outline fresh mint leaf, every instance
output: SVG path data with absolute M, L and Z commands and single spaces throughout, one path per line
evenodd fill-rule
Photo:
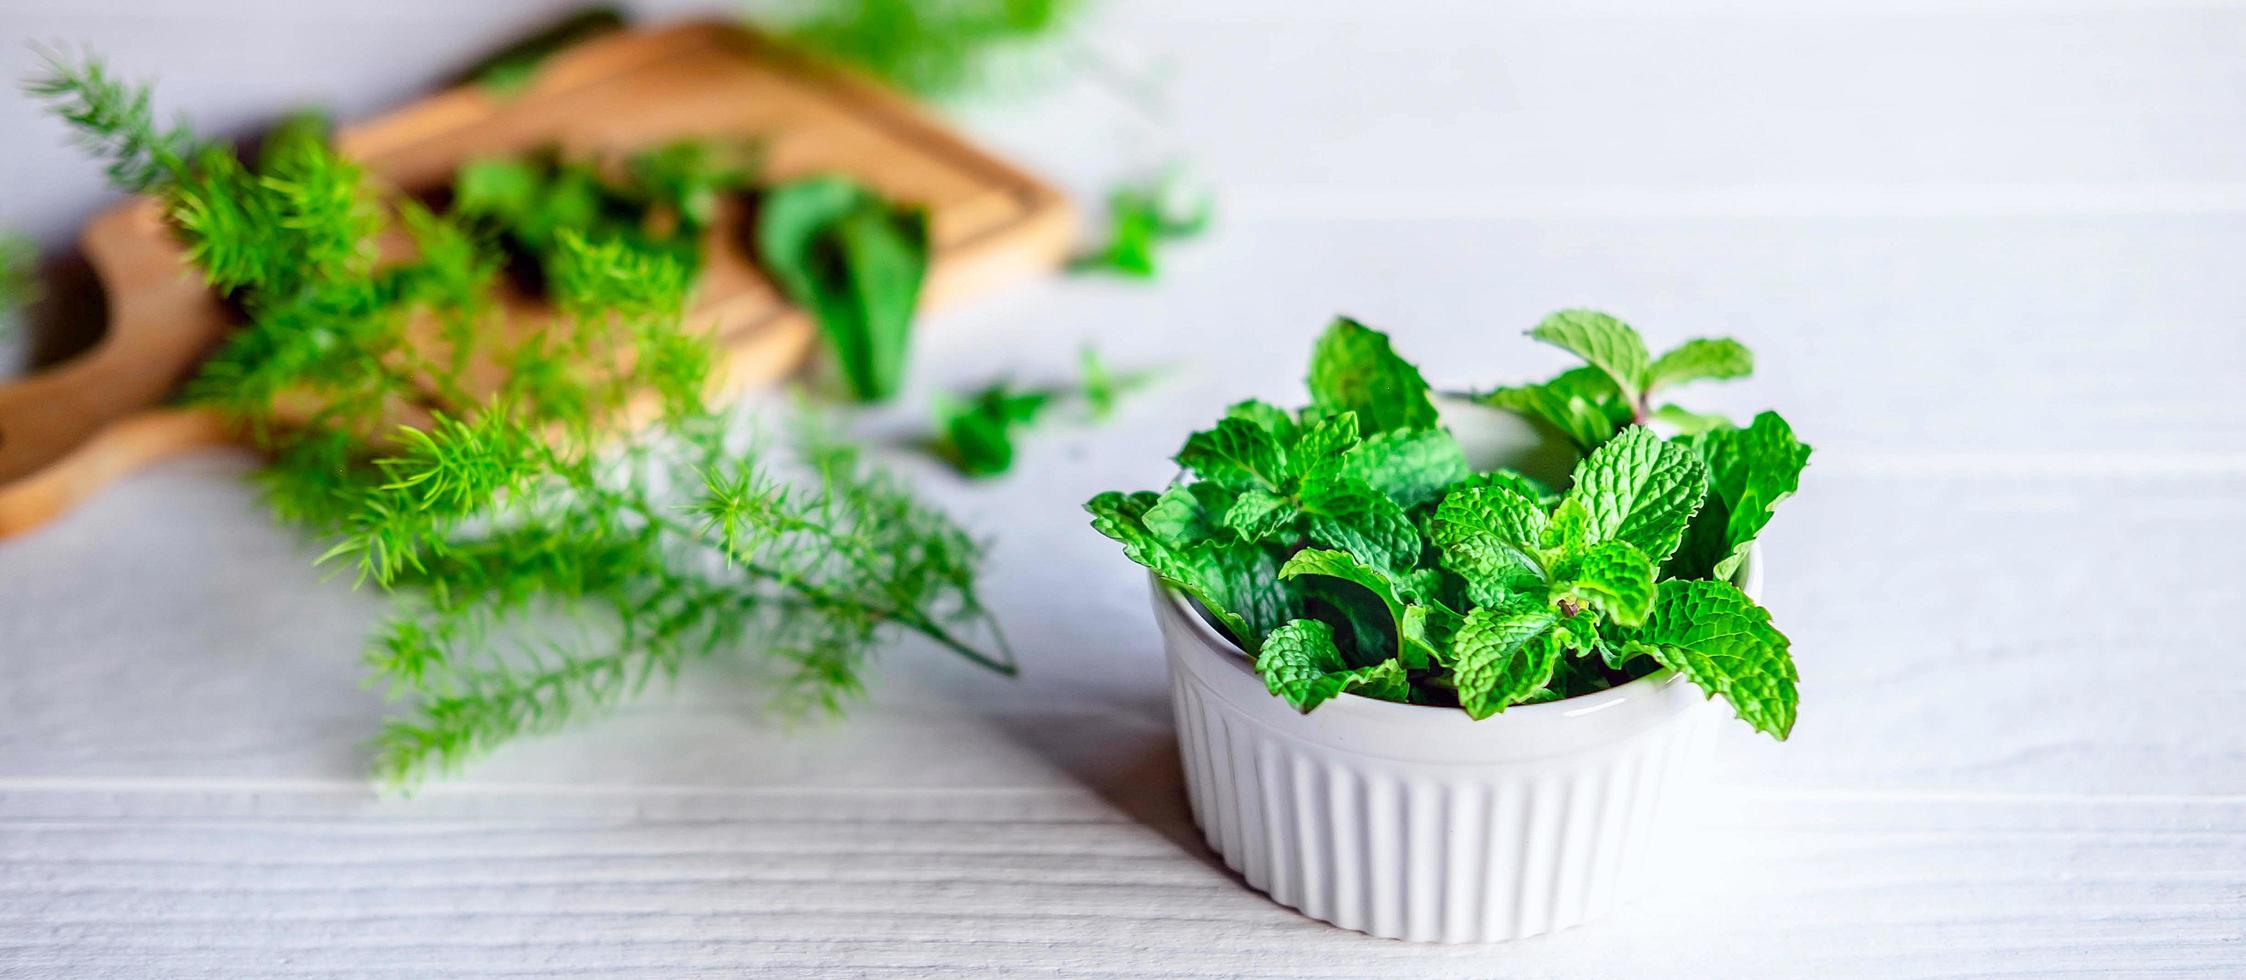
M 1220 597 L 1220 601 L 1246 624 L 1251 638 L 1241 642 L 1243 650 L 1253 651 L 1264 634 L 1300 614 L 1300 595 L 1276 573 L 1280 564 L 1266 549 L 1235 542 L 1207 542 L 1190 549 L 1189 555 L 1195 562 L 1208 591 Z
M 1640 405 L 1649 384 L 1650 355 L 1642 338 L 1635 329 L 1608 314 L 1586 309 L 1568 309 L 1551 314 L 1529 332 L 1529 336 L 1569 351 L 1606 374 L 1618 388 L 1626 405 Z
M 1211 540 L 1183 546 L 1171 543 L 1146 525 L 1146 516 L 1162 499 L 1156 494 L 1145 492 L 1126 495 L 1112 492 L 1099 495 L 1086 503 L 1094 528 L 1123 545 L 1126 556 L 1154 572 L 1161 579 L 1199 601 L 1246 651 L 1255 652 L 1265 632 L 1293 615 L 1296 602 L 1277 575 L 1277 563 L 1262 549 L 1246 544 Z
M 1559 658 L 1560 646 L 1547 637 L 1557 618 L 1555 614 L 1542 608 L 1512 609 L 1486 605 L 1467 614 L 1453 641 L 1455 679 L 1460 705 L 1473 719 L 1485 719 L 1524 699 L 1548 685 Z
M 1341 649 L 1344 660 L 1352 667 L 1371 666 L 1385 659 L 1393 659 L 1398 648 L 1395 620 L 1385 605 L 1371 593 L 1351 582 L 1320 576 L 1307 576 L 1290 581 L 1303 600 L 1306 616 L 1327 622 L 1335 627 L 1337 644 Z
M 1245 541 L 1258 542 L 1274 538 L 1292 526 L 1299 512 L 1290 498 L 1261 489 L 1250 489 L 1240 493 L 1223 512 L 1220 523 Z
M 1492 470 L 1466 475 L 1445 487 L 1445 494 L 1461 492 L 1476 487 L 1502 487 L 1545 508 L 1556 507 L 1562 496 L 1540 481 L 1513 470 Z
M 1387 336 L 1346 317 L 1337 318 L 1318 341 L 1313 353 L 1308 380 L 1313 408 L 1324 414 L 1355 411 L 1361 430 L 1368 434 L 1393 430 L 1432 427 L 1438 422 L 1428 385 L 1417 368 L 1395 354 Z
M 1698 436 L 1692 443 L 1709 471 L 1709 493 L 1703 511 L 1695 517 L 1684 545 L 1672 563 L 1671 574 L 1681 577 L 1729 580 L 1772 515 L 1777 504 L 1795 492 L 1812 449 L 1799 441 L 1783 418 L 1773 412 L 1763 412 L 1744 428 L 1715 429 Z
M 1267 433 L 1277 445 L 1292 446 L 1300 436 L 1293 414 L 1262 401 L 1246 400 L 1228 407 L 1226 417 L 1250 422 Z
M 1339 473 L 1360 480 L 1382 492 L 1407 509 L 1420 506 L 1442 493 L 1445 488 L 1469 476 L 1469 465 L 1455 437 L 1441 428 L 1379 432 L 1350 449 L 1341 457 Z
M 1456 635 L 1464 624 L 1464 618 L 1446 606 L 1430 599 L 1407 605 L 1397 626 L 1400 648 L 1400 657 L 1408 667 L 1423 668 L 1432 663 L 1455 668 Z
M 1392 619 L 1401 619 L 1407 598 L 1387 571 L 1370 564 L 1349 552 L 1330 549 L 1304 549 L 1291 556 L 1279 570 L 1280 577 L 1323 576 L 1349 582 L 1362 587 L 1379 599 L 1388 610 Z
M 1565 372 L 1545 383 L 1496 389 L 1477 398 L 1483 404 L 1545 422 L 1585 453 L 1602 444 L 1634 419 L 1632 408 L 1609 374 L 1596 367 L 1578 367 Z
M 1401 664 L 1391 659 L 1369 667 L 1349 668 L 1336 645 L 1331 627 L 1317 620 L 1299 619 L 1286 623 L 1269 634 L 1254 664 L 1271 692 L 1305 713 L 1339 694 L 1353 692 L 1380 700 L 1400 702 L 1407 701 L 1410 688 Z
M 1444 655 L 1442 646 L 1435 645 L 1454 631 L 1457 617 L 1428 599 L 1414 594 L 1412 589 L 1381 568 L 1368 563 L 1345 551 L 1306 549 L 1291 556 L 1278 572 L 1283 579 L 1317 575 L 1357 585 L 1378 600 L 1388 612 L 1391 631 L 1400 641 L 1395 654 L 1408 668 L 1420 669 Z
M 1361 443 L 1357 414 L 1352 411 L 1344 411 L 1306 423 L 1289 451 L 1289 477 L 1298 483 L 1326 478 L 1336 474 L 1341 470 L 1344 454 Z
M 1178 464 L 1205 478 L 1239 491 L 1254 489 L 1280 491 L 1286 486 L 1288 473 L 1286 449 L 1269 432 L 1255 423 L 1241 418 L 1228 417 L 1219 421 L 1215 427 L 1192 434 L 1174 459 Z
M 1548 520 L 1541 506 L 1510 485 L 1494 484 L 1446 492 L 1429 523 L 1429 537 L 1441 549 L 1443 563 L 1461 576 L 1473 601 L 1485 606 L 1505 603 L 1524 593 L 1542 594 L 1546 577 L 1536 557 Z
M 1003 382 L 984 388 L 963 401 L 940 397 L 936 406 L 940 432 L 936 447 L 938 453 L 964 475 L 979 477 L 998 475 L 1010 469 L 1014 458 L 1016 433 L 1033 422 L 1052 404 L 1053 392 L 1037 390 L 1020 391 Z
M 1215 538 L 1225 527 L 1222 519 L 1234 503 L 1233 494 L 1217 484 L 1205 480 L 1193 483 L 1174 485 L 1163 492 L 1144 513 L 1142 520 L 1145 526 L 1167 544 L 1182 548 Z
M 1157 256 L 1162 244 L 1194 238 L 1206 231 L 1214 214 L 1213 197 L 1204 191 L 1188 191 L 1182 177 L 1174 172 L 1153 185 L 1121 187 L 1110 193 L 1110 225 L 1107 243 L 1100 250 L 1072 260 L 1071 271 L 1104 271 L 1140 279 L 1154 279 L 1158 271 Z
M 1561 554 L 1586 548 L 1591 545 L 1589 512 L 1582 497 L 1571 494 L 1562 499 L 1554 508 L 1540 540 L 1544 554 Z
M 1598 617 L 1580 615 L 1571 617 L 1561 617 L 1556 628 L 1556 634 L 1565 650 L 1579 657 L 1597 656 L 1609 667 L 1618 670 L 1623 669 L 1623 659 L 1619 654 L 1618 648 L 1606 641 L 1596 620 Z
M 1612 539 L 1624 540 L 1658 561 L 1674 552 L 1688 522 L 1708 489 L 1706 467 L 1690 448 L 1660 440 L 1650 429 L 1637 425 L 1624 431 L 1579 463 L 1568 499 L 1581 502 L 1587 523 L 1584 541 L 1590 544 Z
M 818 323 L 854 396 L 863 402 L 892 398 L 903 381 L 913 319 L 930 256 L 927 212 L 918 208 L 895 208 L 872 191 L 843 177 L 827 176 L 800 179 L 769 189 L 760 201 L 754 239 L 762 266 L 791 301 L 808 311 Z
M 1649 612 L 1655 596 L 1655 564 L 1633 545 L 1618 539 L 1599 543 L 1566 557 L 1553 569 L 1550 595 L 1553 603 L 1568 603 L 1596 610 L 1614 623 L 1632 626 L 1642 623 Z
M 1746 377 L 1752 373 L 1754 362 L 1751 352 L 1742 344 L 1727 338 L 1700 338 L 1687 341 L 1661 355 L 1652 362 L 1648 369 L 1647 391 L 1696 380 L 1728 380 Z
M 1399 572 L 1417 566 L 1422 543 L 1415 526 L 1393 500 L 1359 480 L 1335 477 L 1305 482 L 1299 493 L 1306 535 L 1319 544 L 1349 552 L 1380 568 Z
M 1002 380 L 963 398 L 939 394 L 935 404 L 937 432 L 928 447 L 965 476 L 978 477 L 996 476 L 1012 468 L 1017 435 L 1051 413 L 1050 408 L 1080 398 L 1095 421 L 1111 414 L 1116 399 L 1145 382 L 1148 374 L 1111 375 L 1089 346 L 1082 351 L 1082 379 L 1078 385 L 1022 389 Z
M 1790 653 L 1790 640 L 1771 624 L 1769 614 L 1729 582 L 1672 579 L 1661 581 L 1652 611 L 1643 627 L 1625 634 L 1628 645 L 1652 655 L 1664 666 L 1677 671 L 1712 696 L 1722 696 L 1733 705 L 1740 718 L 1757 729 L 1784 741 L 1796 721 L 1798 675 Z

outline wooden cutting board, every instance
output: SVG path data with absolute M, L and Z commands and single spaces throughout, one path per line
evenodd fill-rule
M 378 180 L 411 193 L 440 188 L 469 159 L 559 147 L 566 155 L 608 156 L 687 137 L 751 138 L 761 146 L 760 178 L 775 181 L 816 173 L 846 174 L 899 201 L 924 205 L 930 212 L 933 259 L 922 296 L 924 310 L 1057 268 L 1070 244 L 1075 221 L 1063 197 L 1039 180 L 981 151 L 900 97 L 864 79 L 818 64 L 731 24 L 690 23 L 596 38 L 552 57 L 526 88 L 505 97 L 472 87 L 453 89 L 338 134 L 339 144 Z M 106 335 L 83 355 L 0 389 L 0 537 L 41 524 L 142 464 L 177 452 L 230 440 L 228 429 L 214 413 L 166 404 L 234 324 L 232 315 L 203 284 L 152 199 L 139 199 L 98 216 L 82 234 L 82 248 L 106 291 L 109 319 Z M 717 226 L 689 322 L 711 325 L 723 351 L 722 385 L 729 393 L 772 381 L 795 369 L 816 345 L 816 327 L 753 266 L 735 213 Z

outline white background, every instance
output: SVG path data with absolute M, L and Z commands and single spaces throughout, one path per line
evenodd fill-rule
M 1032 438 L 1012 478 L 968 486 L 909 456 L 897 462 L 993 542 L 987 594 L 1021 650 L 1026 676 L 1006 683 L 919 644 L 894 650 L 871 701 L 839 725 L 782 727 L 738 668 L 709 663 L 669 691 L 557 736 L 518 743 L 411 801 L 377 799 L 362 779 L 382 702 L 360 686 L 359 641 L 381 603 L 309 568 L 317 549 L 268 523 L 230 451 L 189 456 L 130 479 L 58 523 L 0 545 L 0 976 L 1120 974 L 1696 976 L 2246 974 L 2246 384 L 2246 6 L 2151 3 L 1596 3 L 1112 2 L 1083 42 L 1108 76 L 970 108 L 972 130 L 1093 202 L 1110 180 L 1186 158 L 1220 187 L 1221 223 L 1150 286 L 1083 279 L 1044 282 L 927 322 L 900 430 L 936 390 L 993 378 L 1061 379 L 1086 340 L 1123 366 L 1170 365 L 1169 380 L 1102 430 L 1061 426 Z M 1386 329 L 1443 387 L 1540 377 L 1562 362 L 1518 335 L 1544 311 L 1595 304 L 1637 323 L 1656 344 L 1729 333 L 1757 350 L 1761 377 L 1701 394 L 1707 406 L 1783 409 L 1818 455 L 1766 540 L 1769 604 L 1793 639 L 1804 677 L 1801 726 L 1782 747 L 1735 726 L 1722 750 L 1723 796 L 1663 889 L 1605 922 L 1500 948 L 1441 948 L 1373 940 L 1294 916 L 1215 867 L 1185 817 L 1161 664 L 1140 573 L 1086 526 L 1077 504 L 1099 490 L 1158 486 L 1181 436 L 1239 396 L 1295 401 L 1309 338 L 1337 310 Z M 412 0 L 334 8 L 286 0 L 12 0 L 0 4 L 0 72 L 28 74 L 27 39 L 87 43 L 211 130 L 232 131 L 309 102 L 361 119 L 414 94 L 562 4 Z M 0 219 L 60 247 L 112 194 L 27 101 L 0 97 Z

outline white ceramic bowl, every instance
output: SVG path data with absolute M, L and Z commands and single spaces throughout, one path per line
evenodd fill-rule
M 1693 685 L 1665 670 L 1595 695 L 1512 708 L 1479 722 L 1456 709 L 1396 704 L 1345 693 L 1304 715 L 1269 693 L 1245 654 L 1157 578 L 1153 604 L 1164 640 L 1190 805 L 1210 846 L 1253 887 L 1308 915 L 1374 936 L 1440 942 L 1496 942 L 1563 929 L 1601 915 L 1642 886 L 1646 867 L 1703 779 L 1713 728 L 1730 714 Z M 1753 553 L 1741 569 L 1741 587 L 1759 597 L 1762 561 Z M 1488 440 L 1459 431 L 1472 456 L 1488 458 Z

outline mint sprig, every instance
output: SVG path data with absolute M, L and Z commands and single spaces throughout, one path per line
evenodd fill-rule
M 1652 358 L 1634 330 L 1606 315 L 1568 310 L 1541 323 L 1535 335 L 1579 353 L 1589 363 L 1540 389 L 1553 405 L 1574 397 L 1587 451 L 1562 493 L 1512 471 L 1472 472 L 1455 438 L 1442 427 L 1428 383 L 1380 333 L 1347 318 L 1336 320 L 1315 345 L 1308 381 L 1312 404 L 1294 413 L 1254 400 L 1236 404 L 1214 425 L 1190 436 L 1176 458 L 1189 475 L 1162 494 L 1104 494 L 1090 502 L 1095 526 L 1168 583 L 1195 599 L 1251 653 L 1270 690 L 1303 711 L 1346 693 L 1392 701 L 1457 707 L 1481 719 L 1519 705 L 1596 692 L 1660 669 L 1674 670 L 1765 732 L 1784 739 L 1794 723 L 1798 682 L 1787 639 L 1730 579 L 1779 500 L 1794 491 L 1809 451 L 1774 412 L 1739 430 L 1717 420 L 1666 440 L 1642 423 L 1648 393 L 1684 381 L 1742 376 L 1751 364 L 1744 348 L 1730 341 L 1700 339 Z
M 1631 425 L 1658 421 L 1683 433 L 1693 433 L 1731 424 L 1721 416 L 1697 413 L 1669 403 L 1655 404 L 1654 395 L 1693 381 L 1743 379 L 1752 373 L 1755 361 L 1749 349 L 1729 338 L 1690 339 L 1654 358 L 1638 330 L 1608 314 L 1584 308 L 1554 312 L 1527 333 L 1531 337 L 1575 354 L 1587 363 L 1541 383 L 1494 388 L 1476 397 L 1480 402 L 1546 423 L 1587 453 Z

